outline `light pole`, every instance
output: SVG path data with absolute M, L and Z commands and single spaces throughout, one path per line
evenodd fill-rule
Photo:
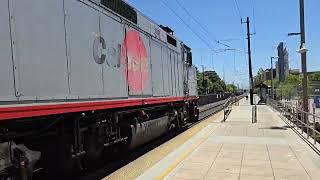
M 308 112 L 309 106 L 308 100 L 307 83 L 307 72 L 306 57 L 307 53 L 306 55 L 307 50 L 305 47 L 305 32 L 304 13 L 304 0 L 300 0 L 300 26 L 301 40 L 301 44 L 299 52 L 301 55 L 301 62 L 303 77 L 302 86 L 303 84 L 303 107 L 305 112 Z
M 271 94 L 273 100 L 274 98 L 274 92 L 273 77 L 273 59 L 278 59 L 278 57 L 271 57 L 271 66 L 270 70 L 271 78 Z
M 300 33 L 289 33 L 288 36 L 296 35 L 300 35 L 301 40 L 300 44 L 300 48 L 297 52 L 301 54 L 301 67 L 303 76 L 302 83 L 302 92 L 303 110 L 306 112 L 310 111 L 309 110 L 308 96 L 307 79 L 307 71 L 306 58 L 308 49 L 306 49 L 305 44 L 305 32 L 304 13 L 304 0 L 299 0 L 300 10 Z

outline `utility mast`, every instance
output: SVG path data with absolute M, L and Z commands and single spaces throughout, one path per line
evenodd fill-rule
M 252 69 L 251 52 L 251 43 L 250 36 L 251 38 L 250 29 L 250 21 L 248 16 L 247 19 L 244 23 L 241 18 L 241 22 L 242 24 L 245 23 L 247 24 L 247 32 L 248 48 L 248 53 L 249 69 L 249 79 L 250 95 L 250 104 L 253 105 L 253 80 Z

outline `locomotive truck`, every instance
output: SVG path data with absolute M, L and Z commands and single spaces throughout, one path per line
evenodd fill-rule
M 34 0 L 30 1 L 12 0 L 1 0 L 0 5 L 0 170 L 0 179 L 31 179 L 34 171 L 39 168 L 63 174 L 65 173 L 79 171 L 99 159 L 107 149 L 132 149 L 166 133 L 178 130 L 187 124 L 198 119 L 198 101 L 196 69 L 192 64 L 192 50 L 177 38 L 169 27 L 159 25 L 122 0 Z

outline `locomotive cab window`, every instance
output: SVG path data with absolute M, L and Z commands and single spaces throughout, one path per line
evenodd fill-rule
M 192 64 L 192 52 L 187 52 L 187 55 L 186 60 L 189 66 L 193 65 Z
M 183 45 L 184 51 L 185 61 L 190 67 L 192 64 L 192 55 L 191 48 L 185 45 Z
M 172 45 L 176 47 L 177 46 L 177 42 L 176 39 L 175 39 L 169 35 L 167 35 L 167 42 Z

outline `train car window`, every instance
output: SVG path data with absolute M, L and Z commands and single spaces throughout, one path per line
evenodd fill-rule
M 192 63 L 192 52 L 188 52 L 187 55 L 187 62 L 191 67 Z
M 172 45 L 176 47 L 177 46 L 177 42 L 174 38 L 169 35 L 167 35 L 167 42 Z
M 122 0 L 101 0 L 100 4 L 101 3 L 104 6 L 108 8 L 122 16 L 136 24 L 137 24 L 137 13 L 134 9 L 133 7 L 132 7 Z

